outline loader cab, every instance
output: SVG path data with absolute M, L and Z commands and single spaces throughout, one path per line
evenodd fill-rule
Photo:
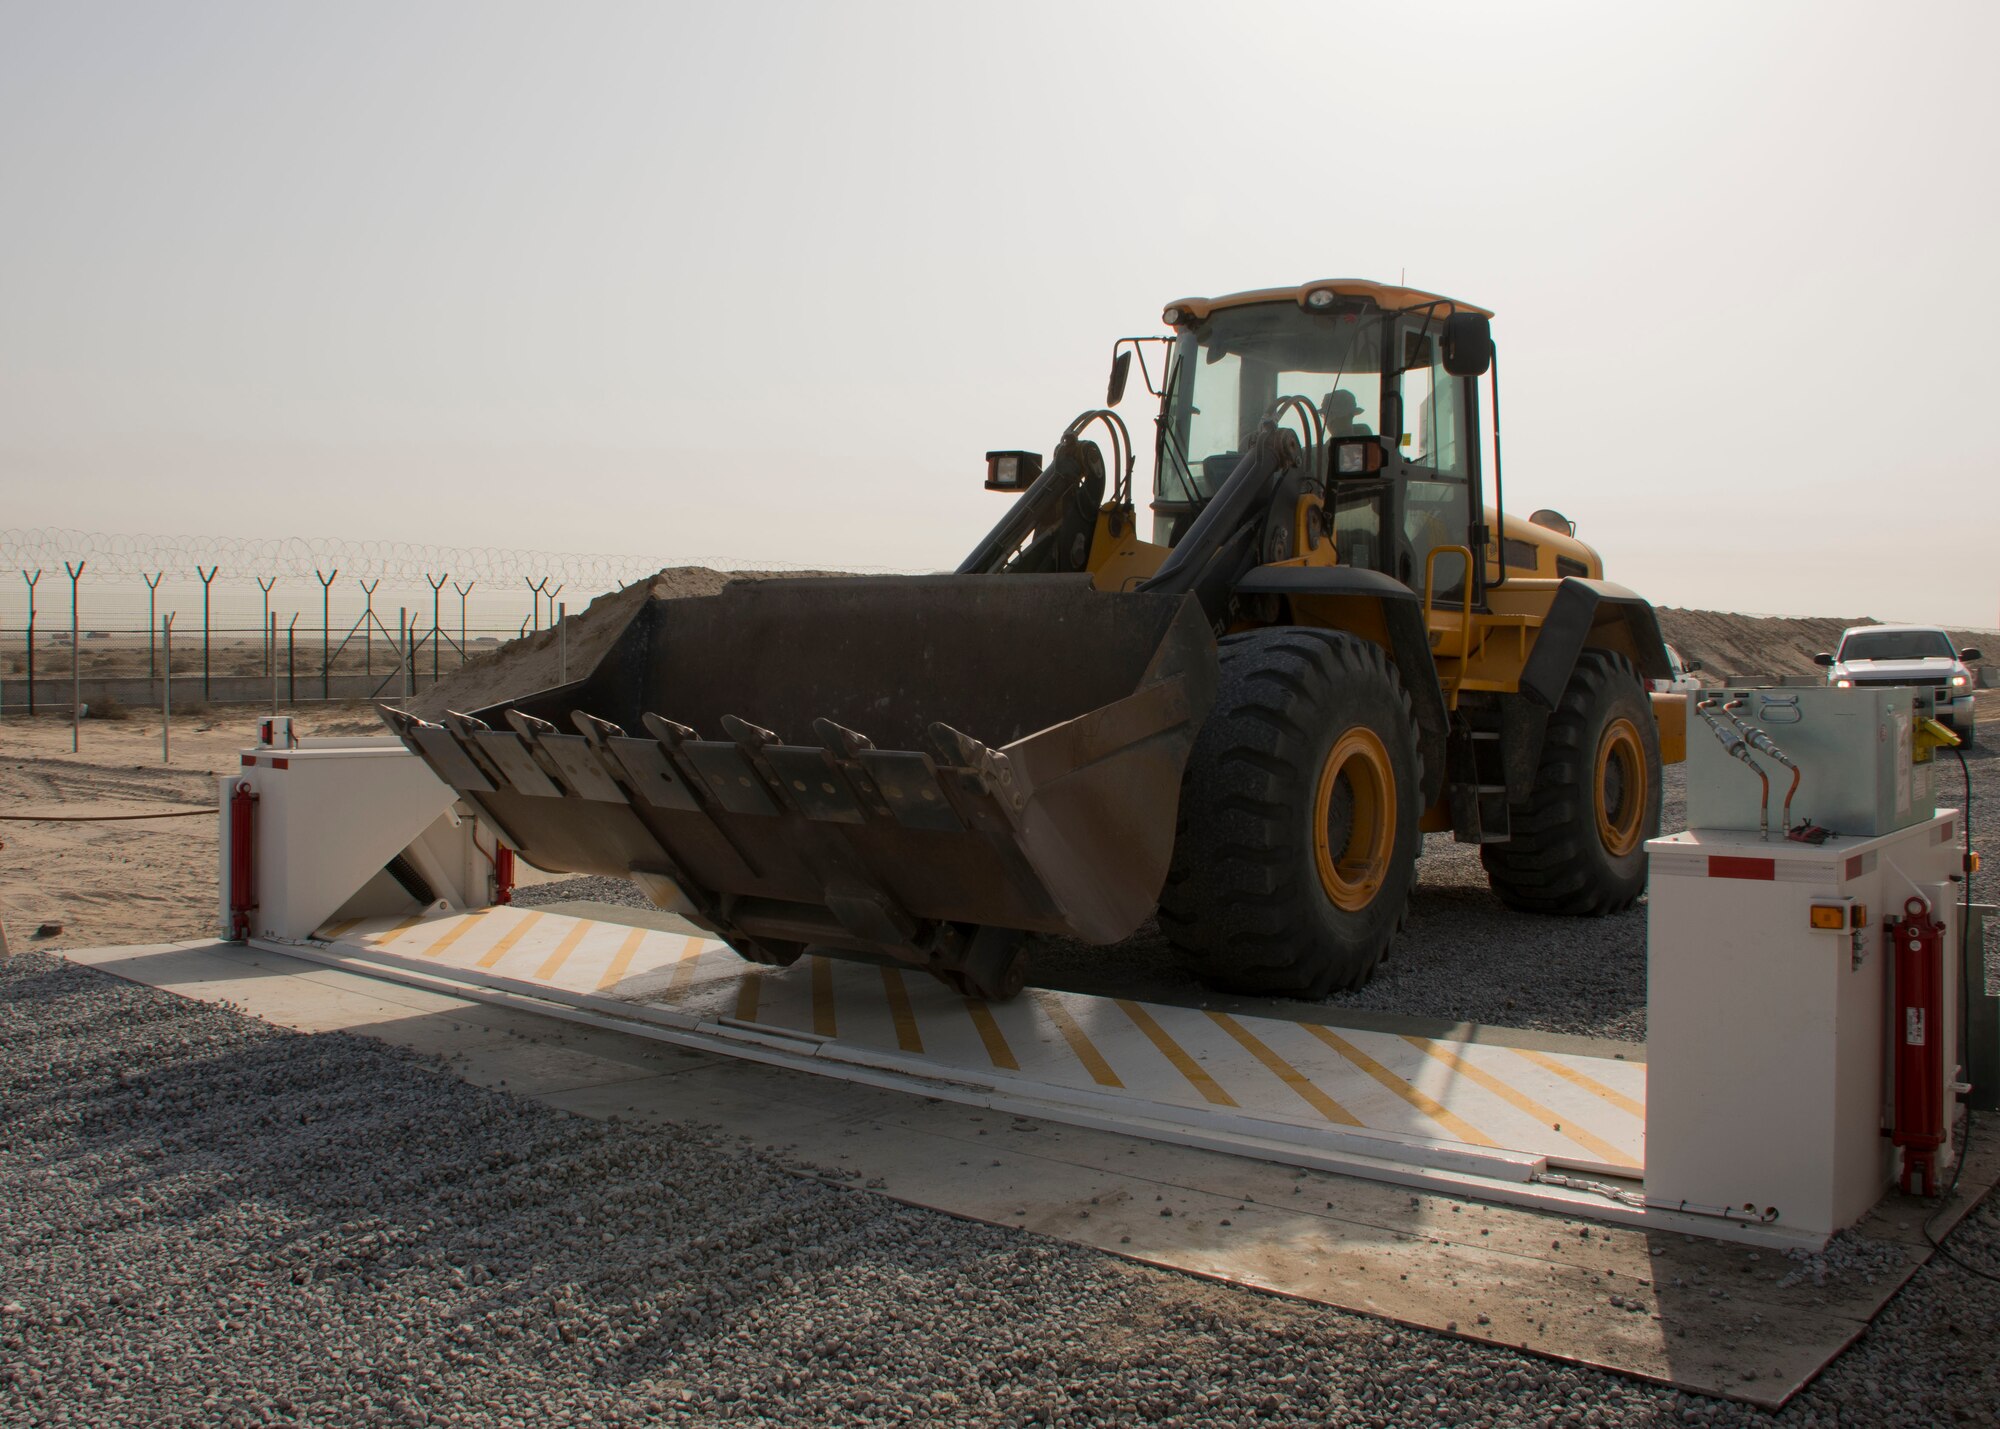
M 1153 509 L 1155 542 L 1174 545 L 1237 465 L 1260 423 L 1268 419 L 1300 436 L 1313 459 L 1340 562 L 1372 569 L 1421 591 L 1429 578 L 1437 604 L 1462 606 L 1483 596 L 1483 562 L 1468 562 L 1464 551 L 1481 549 L 1476 378 L 1447 371 L 1447 321 L 1461 307 L 1446 299 L 1368 284 L 1340 284 L 1168 307 L 1166 320 L 1176 329 L 1162 398 Z M 1353 438 L 1374 439 L 1382 449 L 1370 472 L 1345 475 L 1328 455 Z

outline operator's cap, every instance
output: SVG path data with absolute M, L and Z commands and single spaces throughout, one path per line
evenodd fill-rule
M 1336 388 L 1328 393 L 1321 403 L 1323 412 L 1345 411 L 1349 415 L 1357 415 L 1365 411 L 1354 394 L 1346 389 Z

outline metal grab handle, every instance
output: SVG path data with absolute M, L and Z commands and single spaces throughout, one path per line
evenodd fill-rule
M 1431 549 L 1426 556 L 1424 588 L 1424 615 L 1427 629 L 1434 606 L 1436 563 L 1441 554 L 1458 554 L 1464 559 L 1467 585 L 1471 583 L 1473 554 L 1469 547 L 1461 545 L 1441 545 Z M 1469 654 L 1472 625 L 1472 607 L 1469 588 L 1462 602 L 1459 659 Z

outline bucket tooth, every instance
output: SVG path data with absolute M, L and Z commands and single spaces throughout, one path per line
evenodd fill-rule
M 969 769 L 984 792 L 1010 808 L 1020 809 L 1026 801 L 1017 782 L 1012 762 L 1005 754 L 942 722 L 932 722 L 927 732 L 929 740 L 946 765 Z
M 694 729 L 647 711 L 641 718 L 649 732 L 671 751 L 678 751 L 684 742 L 699 739 L 698 732 Z
M 721 717 L 720 722 L 726 735 L 747 750 L 752 751 L 760 750 L 769 745 L 779 744 L 783 742 L 775 732 L 750 723 L 735 716 L 726 714 Z
M 496 771 L 455 735 L 455 731 L 383 705 L 377 707 L 386 723 L 410 749 L 426 762 L 442 781 L 462 794 L 476 795 L 496 792 L 503 785 Z
M 873 741 L 866 736 L 826 718 L 816 718 L 811 722 L 815 733 L 826 747 L 839 757 L 853 759 L 861 752 L 875 748 Z
M 524 739 L 533 739 L 538 735 L 553 735 L 559 731 L 545 719 L 536 719 L 533 714 L 524 714 L 515 708 L 510 708 L 503 717 L 515 733 Z
M 812 720 L 812 729 L 831 758 L 838 764 L 863 808 L 884 819 L 891 817 L 891 809 L 874 784 L 872 773 L 858 762 L 861 755 L 876 749 L 870 738 L 827 718 L 820 717 Z
M 408 740 L 411 731 L 419 728 L 433 727 L 419 717 L 383 702 L 377 702 L 375 707 L 378 715 L 396 736 Z
M 572 722 L 579 732 L 596 747 L 602 747 L 607 739 L 625 737 L 624 727 L 578 710 L 571 713 Z
M 942 722 L 931 722 L 926 731 L 926 739 L 943 764 L 976 768 L 988 747 L 982 742 Z
M 468 714 L 447 710 L 442 717 L 443 725 L 469 760 L 483 772 L 496 791 L 507 787 L 509 781 L 481 744 L 481 737 L 492 733 L 486 722 Z
M 538 735 L 558 733 L 558 727 L 548 721 L 526 714 L 519 710 L 511 707 L 504 712 L 504 717 L 509 725 L 519 734 L 531 741 Z

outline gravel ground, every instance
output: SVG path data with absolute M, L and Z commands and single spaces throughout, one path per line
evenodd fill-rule
M 1758 1413 L 1560 1364 L 1130 1265 L 1087 1251 L 831 1187 L 714 1131 L 599 1124 L 456 1080 L 437 1063 L 349 1035 L 301 1036 L 30 952 L 0 963 L 0 1424 L 43 1425 L 836 1423 L 1302 1425 L 1763 1423 Z M 1923 1270 L 1865 1337 L 1776 1421 L 1801 1425 L 1993 1422 L 2000 1293 L 1941 1263 Z M 1952 1239 L 1960 1257 L 2000 1275 L 2000 1217 L 1989 1202 Z M 1865 1273 L 1867 1256 L 1836 1252 L 1801 1275 Z
M 1355 993 L 1335 995 L 1328 1004 L 1643 1043 L 1646 1033 L 1646 911 L 1644 903 L 1623 914 L 1591 920 L 1512 913 L 1489 891 L 1476 847 L 1454 843 L 1449 834 L 1428 834 L 1406 928 L 1372 983 Z M 1029 981 L 1038 985 L 1198 1004 L 1206 997 L 1205 989 L 1151 921 L 1117 946 L 1097 948 L 1057 939 L 1036 939 Z M 1974 880 L 1974 899 L 1989 902 L 1999 895 L 2000 843 L 1991 834 L 2000 806 L 2000 753 L 1984 744 L 1966 752 L 1973 783 L 1975 844 L 1988 865 Z M 581 898 L 651 907 L 634 885 L 619 879 L 589 878 L 535 886 L 516 895 L 522 904 Z M 1662 827 L 1672 832 L 1684 826 L 1685 766 L 1666 768 Z M 1963 804 L 1959 768 L 1950 755 L 1941 755 L 1940 798 L 1947 807 Z

